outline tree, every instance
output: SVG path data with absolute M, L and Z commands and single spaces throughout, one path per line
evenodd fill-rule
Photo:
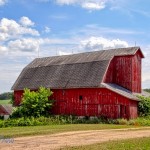
M 45 116 L 49 114 L 50 113 L 50 109 L 52 108 L 54 100 L 53 102 L 53 100 L 49 100 L 49 98 L 53 93 L 50 89 L 42 87 L 41 87 L 37 90 L 39 91 L 29 91 L 31 90 L 27 88 L 25 89 L 24 90 L 21 106 L 14 112 L 12 116 L 26 117 L 35 116 L 33 117 Z
M 0 94 L 0 100 L 7 100 L 11 99 L 13 94 L 11 93 L 13 92 L 7 92 Z
M 150 89 L 145 89 L 143 90 L 150 93 Z
M 138 109 L 140 116 L 146 116 L 150 115 L 150 97 L 139 96 L 137 97 L 141 100 L 140 101 L 138 105 Z

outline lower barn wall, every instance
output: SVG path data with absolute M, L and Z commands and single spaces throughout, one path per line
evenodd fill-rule
M 65 89 L 64 90 L 60 89 L 53 89 L 52 91 L 54 92 L 52 97 L 51 98 L 55 100 L 54 106 L 52 110 L 53 114 L 71 115 L 82 116 L 105 116 L 109 118 L 123 118 L 132 119 L 137 117 L 137 106 L 138 102 L 136 101 L 131 100 L 120 95 L 107 89 L 98 88 L 92 89 Z M 14 92 L 15 98 L 15 104 L 18 105 L 20 104 L 23 91 L 16 91 Z
M 106 116 L 110 118 L 128 118 L 126 119 L 132 118 L 136 118 L 137 116 L 137 101 L 134 101 L 124 97 L 107 89 L 103 89 L 101 88 L 99 89 L 75 89 L 57 90 L 53 90 L 54 94 L 53 95 L 53 99 L 56 100 L 53 110 L 54 115 L 55 114 L 59 114 L 83 116 Z

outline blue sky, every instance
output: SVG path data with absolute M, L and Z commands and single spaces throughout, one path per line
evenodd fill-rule
M 143 73 L 142 82 L 143 88 L 150 88 L 150 42 L 150 9 L 149 11 L 150 1 L 146 0 L 145 1 L 139 0 L 64 0 L 0 0 L 0 72 L 0 93 L 10 90 L 11 87 L 24 67 L 35 58 L 39 56 L 41 57 L 67 54 L 98 50 L 121 47 L 136 46 L 134 45 L 140 46 L 145 56 L 142 67 L 142 75 Z

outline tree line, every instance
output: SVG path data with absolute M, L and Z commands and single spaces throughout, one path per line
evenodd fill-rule
M 7 100 L 12 99 L 13 92 L 7 92 L 0 94 L 0 100 Z

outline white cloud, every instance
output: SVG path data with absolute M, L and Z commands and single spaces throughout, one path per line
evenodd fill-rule
M 50 28 L 46 26 L 44 30 L 45 33 L 50 33 L 51 32 L 51 28 Z
M 105 3 L 103 2 L 96 3 L 92 2 L 86 2 L 82 4 L 82 8 L 84 8 L 90 10 L 98 10 L 106 8 L 105 7 Z
M 105 8 L 106 7 L 106 3 L 110 0 L 55 0 L 57 4 L 64 5 L 78 5 L 85 9 L 90 10 L 100 10 Z
M 119 39 L 115 39 L 111 40 L 101 37 L 91 37 L 91 38 L 81 41 L 81 43 L 80 48 L 85 50 L 87 51 L 100 50 L 113 48 L 117 48 L 128 47 L 128 43 L 125 41 L 123 41 Z
M 33 22 L 27 17 L 23 16 L 22 18 L 21 16 L 19 23 L 20 21 L 20 24 L 26 27 L 31 26 L 35 25 L 34 24 L 34 22 Z
M 58 51 L 58 55 L 66 55 L 73 54 L 71 52 Z
M 36 30 L 32 28 L 27 27 L 23 27 L 22 25 L 18 23 L 14 20 L 9 19 L 5 18 L 4 18 L 0 20 L 0 39 L 1 41 L 5 41 L 10 39 L 17 38 L 20 36 L 25 35 L 35 36 L 39 36 L 39 32 Z
M 0 52 L 3 52 L 1 53 L 6 52 L 7 52 L 8 48 L 4 46 L 0 46 Z
M 40 44 L 38 40 L 30 38 L 26 39 L 18 39 L 14 41 L 10 41 L 8 44 L 8 48 L 13 51 L 28 51 L 29 52 L 38 51 L 39 47 Z
M 5 5 L 7 1 L 8 0 L 0 0 L 0 6 Z

